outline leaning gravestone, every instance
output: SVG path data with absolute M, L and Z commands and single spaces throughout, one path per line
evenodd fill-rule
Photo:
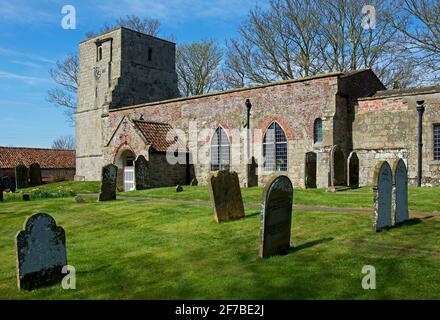
M 208 178 L 208 183 L 212 202 L 214 209 L 214 220 L 219 223 L 230 220 L 239 219 L 244 217 L 244 208 L 238 176 L 236 172 L 222 171 L 217 171 Z
M 99 201 L 103 201 L 116 200 L 116 182 L 118 169 L 117 166 L 113 165 L 114 164 L 110 164 L 104 167 L 103 166 L 102 171 L 101 192 L 99 196 Z
M 42 183 L 41 168 L 39 164 L 37 163 L 33 163 L 35 164 L 31 164 L 29 170 L 30 182 L 30 186 L 34 186 L 33 187 L 41 185 Z
M 148 162 L 144 156 L 143 155 L 139 155 L 135 162 L 135 174 L 136 190 L 143 190 L 148 188 Z
M 24 230 L 19 232 L 16 237 L 17 254 L 18 284 L 19 289 L 31 290 L 61 282 L 63 277 L 62 269 L 67 263 L 65 232 L 62 228 L 57 226 L 55 221 L 50 215 L 43 213 L 38 213 L 28 218 L 25 223 Z
M 273 255 L 287 253 L 290 248 L 291 226 L 293 198 L 293 187 L 290 179 L 286 176 L 278 176 L 271 179 L 266 185 L 263 192 L 263 205 L 261 217 L 260 242 L 259 257 L 265 258 Z
M 393 165 L 394 185 L 393 189 L 394 207 L 394 223 L 399 224 L 409 219 L 408 200 L 408 181 L 407 170 L 404 160 L 400 159 L 395 161 Z
M 17 189 L 24 188 L 28 187 L 28 170 L 26 166 L 22 164 L 19 164 L 15 169 L 15 173 L 16 187 Z
M 386 161 L 382 161 L 376 165 L 376 166 L 373 178 L 374 188 L 373 186 L 374 196 L 374 205 L 375 209 L 374 224 L 373 229 L 377 232 L 384 228 L 391 227 L 392 225 L 392 190 L 393 182 L 392 173 L 391 169 L 389 165 Z

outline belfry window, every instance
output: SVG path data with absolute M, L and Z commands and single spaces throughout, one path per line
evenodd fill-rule
M 281 127 L 277 122 L 273 122 L 268 128 L 265 134 L 263 141 L 263 149 L 264 171 L 287 171 L 288 156 L 287 155 L 287 141 L 286 136 L 284 131 Z
M 440 160 L 440 124 L 436 124 L 435 126 L 434 124 L 434 132 L 433 136 L 434 144 L 434 160 Z
M 99 45 L 97 48 L 97 61 L 101 61 L 102 59 L 102 45 Z
M 318 143 L 322 142 L 323 138 L 322 125 L 322 120 L 319 118 L 317 118 L 314 123 L 314 143 Z
M 148 61 L 152 61 L 152 50 L 150 47 L 148 50 Z
M 230 145 L 225 131 L 220 127 L 218 127 L 215 132 L 211 142 L 211 171 L 225 170 L 229 170 L 230 164 Z

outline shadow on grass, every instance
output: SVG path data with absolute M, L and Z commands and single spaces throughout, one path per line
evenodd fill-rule
M 410 226 L 420 224 L 422 222 L 420 218 L 412 218 L 410 219 L 405 221 L 401 223 L 395 225 L 394 227 L 397 228 L 406 226 Z M 428 216 L 429 217 L 425 217 L 422 219 L 426 219 L 433 218 Z
M 260 212 L 254 212 L 256 213 L 246 214 L 244 218 L 247 219 L 245 218 L 250 218 L 256 216 L 256 215 L 260 215 Z
M 334 238 L 332 237 L 327 237 L 321 239 L 308 242 L 302 244 L 298 246 L 292 247 L 290 248 L 289 253 L 295 252 L 298 251 L 312 247 L 322 243 L 328 242 L 334 240 Z

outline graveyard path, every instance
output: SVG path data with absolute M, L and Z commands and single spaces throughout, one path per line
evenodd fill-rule
M 361 208 L 335 207 L 307 206 L 309 205 L 293 205 L 293 210 L 296 211 L 321 212 L 346 213 L 357 214 L 372 214 L 374 213 L 373 209 Z M 117 200 L 132 201 L 144 202 L 159 203 L 169 203 L 204 206 L 210 207 L 212 206 L 210 201 L 198 200 L 191 200 L 175 199 L 163 198 L 137 197 L 117 196 Z M 440 220 L 440 215 L 410 211 L 410 218 L 437 220 Z M 244 204 L 246 209 L 261 209 L 261 204 L 253 203 Z M 93 197 L 98 199 L 99 194 L 80 194 L 81 197 Z

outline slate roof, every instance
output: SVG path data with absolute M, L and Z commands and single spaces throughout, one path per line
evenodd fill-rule
M 23 164 L 27 166 L 34 163 L 38 163 L 42 169 L 74 169 L 76 166 L 75 150 L 48 149 L 38 148 L 8 147 L 4 147 L 0 146 L 0 168 L 5 169 L 15 168 L 18 164 Z
M 177 139 L 178 147 L 178 150 L 182 152 L 186 152 L 187 150 L 186 146 L 182 142 L 176 138 L 175 140 L 171 142 L 167 141 L 167 135 L 169 131 L 173 130 L 172 126 L 166 123 L 153 122 L 149 121 L 137 120 L 133 120 L 136 127 L 151 146 L 155 150 L 159 152 L 166 152 L 170 146 L 175 145 Z

